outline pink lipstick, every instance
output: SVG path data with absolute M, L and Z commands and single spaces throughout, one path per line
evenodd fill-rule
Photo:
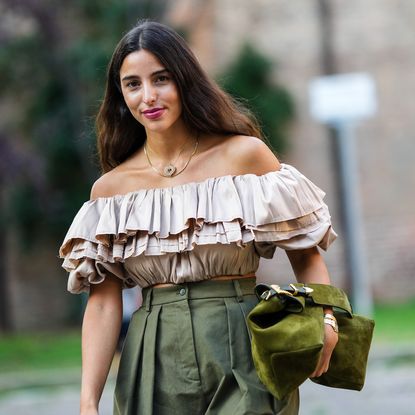
M 143 114 L 146 118 L 151 119 L 156 119 L 160 117 L 161 117 L 165 110 L 166 109 L 162 108 L 158 107 L 159 108 L 154 108 L 143 111 Z

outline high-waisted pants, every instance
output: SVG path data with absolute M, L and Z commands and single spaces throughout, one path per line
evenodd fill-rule
M 245 318 L 257 302 L 254 292 L 255 278 L 245 278 L 234 280 L 214 280 L 143 290 L 143 305 L 132 317 L 122 352 L 114 396 L 114 415 L 247 415 L 262 414 L 297 415 L 299 408 L 298 390 L 283 401 L 277 401 L 266 389 L 256 374 L 251 355 L 249 334 Z

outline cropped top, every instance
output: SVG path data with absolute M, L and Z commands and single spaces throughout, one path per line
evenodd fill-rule
M 69 272 L 68 290 L 73 293 L 88 292 L 90 284 L 101 283 L 109 273 L 123 280 L 123 287 L 139 286 L 144 287 L 160 283 L 179 283 L 205 280 L 218 275 L 242 275 L 257 271 L 260 257 L 272 258 L 277 246 L 287 250 L 303 249 L 318 246 L 325 250 L 337 236 L 332 228 L 330 215 L 327 206 L 323 201 L 325 193 L 297 170 L 288 164 L 282 164 L 281 169 L 258 176 L 254 174 L 232 175 L 221 176 L 165 188 L 142 189 L 125 194 L 99 198 L 85 202 L 75 217 L 60 248 L 59 254 L 64 260 L 62 266 Z

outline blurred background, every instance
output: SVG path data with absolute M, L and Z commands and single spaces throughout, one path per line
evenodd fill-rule
M 230 93 L 242 100 L 259 116 L 267 139 L 283 161 L 294 165 L 327 192 L 326 200 L 339 238 L 324 256 L 334 284 L 346 289 L 354 300 L 360 295 L 362 303 L 357 308 L 375 316 L 376 326 L 365 388 L 361 393 L 329 389 L 307 383 L 302 388 L 302 415 L 360 414 L 410 414 L 415 393 L 415 135 L 415 3 L 411 0 L 237 0 L 150 0 L 74 0 L 68 3 L 44 0 L 0 0 L 0 220 L 2 235 L 0 242 L 0 414 L 75 414 L 78 407 L 80 355 L 80 325 L 86 298 L 66 293 L 66 275 L 56 254 L 74 214 L 89 197 L 90 186 L 100 174 L 95 152 L 94 118 L 103 95 L 106 66 L 119 39 L 140 18 L 152 18 L 170 25 L 186 38 L 207 72 Z M 346 73 L 366 73 L 374 83 L 376 92 L 376 112 L 371 116 L 353 122 L 353 134 L 346 138 L 355 145 L 349 172 L 342 162 L 341 129 L 320 122 L 310 115 L 310 83 L 318 77 Z M 262 261 L 259 275 L 265 279 L 271 274 L 289 282 L 294 277 L 282 250 L 272 260 Z M 353 177 L 353 209 L 357 226 L 348 226 L 345 182 Z M 117 363 L 117 356 L 101 405 L 101 415 L 111 414 L 111 396 Z M 352 256 L 353 240 L 359 248 L 358 273 Z

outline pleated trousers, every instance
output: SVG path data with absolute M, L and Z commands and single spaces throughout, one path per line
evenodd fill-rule
M 297 415 L 299 410 L 298 390 L 282 401 L 277 401 L 266 389 L 257 377 L 251 355 L 250 339 L 245 317 L 258 301 L 254 293 L 255 278 L 219 281 L 215 280 L 158 288 L 143 289 L 143 306 L 133 314 L 122 352 L 114 396 L 114 415 L 247 415 L 262 414 Z

